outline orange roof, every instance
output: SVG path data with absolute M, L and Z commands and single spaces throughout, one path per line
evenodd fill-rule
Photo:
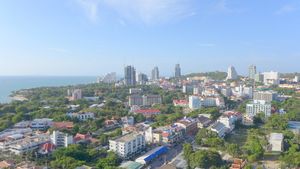
M 41 149 L 48 152 L 52 152 L 55 148 L 55 145 L 51 143 L 47 143 L 43 144 Z
M 13 166 L 14 164 L 14 162 L 10 161 L 1 161 L 0 164 L 0 168 L 8 168 Z
M 74 127 L 74 126 L 73 122 L 53 122 L 53 124 L 52 124 L 54 128 L 63 129 L 69 129 Z

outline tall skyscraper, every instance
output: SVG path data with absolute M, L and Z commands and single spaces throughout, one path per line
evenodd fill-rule
M 256 66 L 254 65 L 250 65 L 249 68 L 249 73 L 248 71 L 249 75 L 250 80 L 251 79 L 255 79 L 255 74 L 257 73 Z
M 181 71 L 180 64 L 176 64 L 175 67 L 175 78 L 177 78 L 181 77 Z
M 159 70 L 157 66 L 155 67 L 154 68 L 151 73 L 151 79 L 154 80 L 159 80 Z
M 147 83 L 146 82 L 148 81 L 148 78 L 146 74 L 140 73 L 138 75 L 138 83 L 139 85 L 143 85 Z
M 232 66 L 231 66 L 228 68 L 227 77 L 226 79 L 229 80 L 236 80 L 238 77 L 238 75 L 234 67 Z
M 132 66 L 126 66 L 124 70 L 124 81 L 125 85 L 132 85 L 130 86 L 136 85 L 136 71 L 134 67 Z

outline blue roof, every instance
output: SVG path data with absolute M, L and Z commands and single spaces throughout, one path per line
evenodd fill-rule
M 148 162 L 154 159 L 164 153 L 168 151 L 168 148 L 165 146 L 161 146 L 159 147 L 158 147 L 150 151 L 144 155 L 138 158 L 138 159 L 142 159 L 141 158 L 146 162 Z

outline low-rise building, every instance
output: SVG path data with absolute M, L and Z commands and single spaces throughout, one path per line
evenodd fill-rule
M 207 117 L 200 115 L 199 116 L 197 120 L 197 127 L 200 128 L 205 128 L 209 126 L 210 125 L 212 121 Z
M 31 122 L 30 127 L 33 129 L 40 130 L 44 130 L 52 126 L 52 119 L 44 118 L 40 119 L 35 119 Z
M 156 109 L 138 109 L 140 110 L 135 110 L 134 113 L 137 114 L 141 114 L 146 117 L 151 117 L 157 115 L 161 113 L 160 110 Z
M 187 100 L 173 100 L 173 105 L 177 107 L 188 107 L 189 103 Z
M 174 124 L 184 129 L 186 135 L 188 135 L 192 136 L 196 134 L 198 130 L 197 124 L 197 120 L 190 118 L 186 118 L 186 117 L 180 120 L 175 123 Z
M 126 117 L 122 117 L 121 120 L 123 125 L 134 125 L 135 121 L 134 123 L 134 117 L 132 116 L 124 116 Z
M 133 157 L 142 151 L 145 147 L 145 139 L 144 135 L 136 133 L 132 133 L 128 134 L 121 136 L 118 138 L 114 140 L 109 140 L 109 150 L 114 152 L 120 157 L 124 159 L 126 159 L 132 157 Z
M 74 125 L 74 123 L 72 122 L 68 122 L 62 121 L 64 122 L 53 122 L 52 124 L 52 128 L 56 129 L 57 130 L 69 130 L 73 129 Z
M 210 128 L 210 130 L 217 133 L 219 137 L 223 138 L 223 136 L 224 138 L 226 134 L 228 130 L 228 129 L 224 124 L 220 122 L 217 122 L 213 124 Z
M 49 135 L 45 134 L 36 134 L 32 136 L 28 136 L 21 138 L 23 139 L 17 139 L 17 140 L 12 142 L 12 143 L 8 145 L 8 150 L 13 153 L 19 155 L 27 152 L 30 151 L 38 149 L 41 145 L 50 141 Z
M 270 150 L 273 151 L 278 152 L 282 152 L 283 150 L 283 134 L 281 133 L 271 133 L 269 138 Z
M 81 121 L 84 121 L 90 119 L 94 119 L 94 113 L 90 112 L 80 112 L 76 113 L 67 113 L 67 117 L 68 116 L 72 118 L 76 118 Z
M 250 126 L 254 125 L 254 116 L 250 116 L 246 114 L 244 116 L 243 114 L 242 124 L 246 126 Z
M 217 121 L 225 125 L 226 128 L 228 128 L 228 132 L 230 132 L 235 128 L 235 124 L 236 120 L 234 116 L 229 116 L 223 115 L 219 117 Z

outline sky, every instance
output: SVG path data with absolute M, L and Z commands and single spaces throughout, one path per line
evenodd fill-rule
M 158 66 L 162 75 L 168 76 L 174 74 L 175 63 L 180 63 L 183 74 L 194 72 L 221 71 L 226 71 L 229 65 L 234 65 L 239 74 L 246 74 L 249 64 L 256 64 L 259 71 L 300 72 L 300 0 L 250 0 L 246 1 L 240 0 L 42 0 L 3 0 L 0 4 L 0 75 L 56 75 L 89 76 L 102 75 L 109 72 L 116 72 L 122 76 L 125 65 L 134 65 L 138 72 L 149 74 L 154 66 Z

